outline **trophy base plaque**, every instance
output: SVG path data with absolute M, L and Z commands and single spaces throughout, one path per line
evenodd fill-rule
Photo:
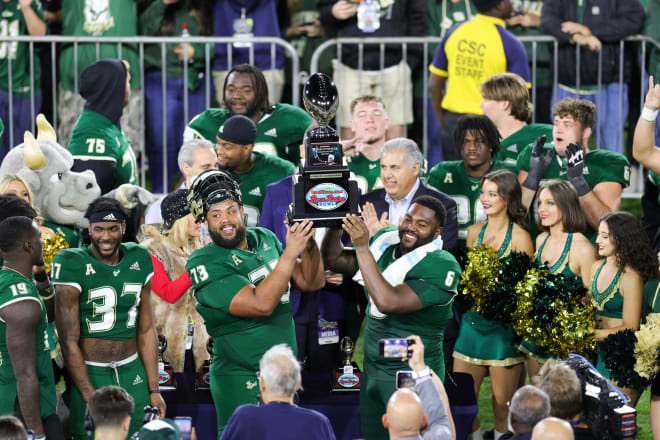
M 345 365 L 334 370 L 334 378 L 331 392 L 359 392 L 361 384 L 361 378 L 362 374 L 355 362 L 351 362 L 351 365 Z
M 202 390 L 210 390 L 210 362 L 207 366 L 206 361 L 198 373 L 197 377 L 195 381 L 195 391 Z
M 160 391 L 170 391 L 176 389 L 176 384 L 172 367 L 167 363 L 159 362 L 158 368 L 159 386 Z

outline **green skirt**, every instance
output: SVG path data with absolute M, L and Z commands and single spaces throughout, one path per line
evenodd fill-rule
M 523 353 L 529 355 L 533 359 L 541 364 L 554 357 L 543 348 L 539 347 L 538 345 L 531 341 L 523 340 L 518 349 Z
M 609 371 L 605 365 L 605 357 L 607 353 L 606 351 L 602 349 L 602 345 L 598 342 L 598 356 L 597 361 L 596 368 L 600 373 L 603 377 L 609 380 L 611 379 L 611 375 Z
M 475 365 L 494 366 L 510 366 L 519 364 L 524 362 L 524 358 L 518 350 L 515 342 L 516 336 L 511 325 L 504 325 L 484 318 L 482 314 L 472 311 L 463 314 L 459 336 L 456 343 L 453 357 Z

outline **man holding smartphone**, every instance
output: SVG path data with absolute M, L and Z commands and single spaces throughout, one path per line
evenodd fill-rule
M 360 268 L 354 279 L 364 285 L 369 302 L 364 337 L 365 356 L 360 397 L 360 407 L 362 434 L 367 439 L 388 439 L 388 433 L 378 421 L 385 411 L 388 400 L 396 388 L 396 371 L 402 369 L 401 359 L 380 357 L 378 341 L 383 338 L 394 339 L 406 339 L 411 334 L 418 334 L 427 350 L 423 361 L 444 379 L 444 365 L 442 344 L 445 325 L 452 315 L 452 305 L 460 274 L 460 267 L 452 255 L 443 250 L 440 235 L 447 213 L 440 201 L 430 196 L 420 196 L 413 200 L 397 229 L 385 226 L 385 218 L 379 219 L 372 204 L 366 204 L 363 208 L 364 221 L 355 215 L 347 215 L 342 227 L 351 237 L 355 252 L 345 250 L 340 241 L 341 230 L 331 230 L 325 236 L 322 248 L 324 263 L 328 269 L 352 276 Z

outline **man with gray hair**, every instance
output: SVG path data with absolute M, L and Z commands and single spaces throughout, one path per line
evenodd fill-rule
M 215 147 L 210 141 L 203 139 L 194 139 L 185 142 L 179 150 L 178 157 L 178 163 L 179 169 L 185 179 L 183 183 L 176 189 L 183 189 L 188 188 L 196 176 L 205 171 L 210 169 L 217 168 L 217 156 L 215 151 Z M 164 197 L 151 205 L 147 211 L 145 217 L 145 224 L 151 224 L 162 223 L 161 204 Z
M 239 406 L 229 420 L 222 435 L 221 440 L 246 440 L 258 438 L 274 438 L 282 440 L 305 438 L 311 440 L 335 440 L 335 435 L 327 417 L 316 411 L 299 407 L 294 404 L 294 395 L 301 385 L 300 366 L 290 347 L 285 344 L 279 344 L 272 347 L 264 353 L 259 364 L 259 387 L 264 405 L 259 406 L 251 404 Z
M 551 405 L 549 396 L 542 390 L 532 385 L 525 385 L 516 391 L 511 400 L 509 410 L 509 431 L 514 434 L 510 436 L 506 434 L 500 439 L 531 440 L 532 431 L 537 423 L 550 415 L 550 411 Z
M 444 249 L 450 249 L 455 246 L 458 235 L 457 210 L 456 202 L 446 194 L 431 188 L 420 179 L 424 162 L 423 155 L 414 141 L 406 138 L 395 138 L 386 142 L 381 150 L 380 167 L 380 176 L 384 187 L 365 194 L 361 197 L 361 204 L 369 203 L 373 205 L 379 218 L 390 221 L 393 226 L 398 226 L 403 215 L 407 212 L 412 200 L 422 195 L 429 195 L 439 200 L 445 208 L 447 215 L 441 234 Z

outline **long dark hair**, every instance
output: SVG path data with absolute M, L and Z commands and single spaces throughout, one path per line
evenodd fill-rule
M 568 233 L 585 232 L 587 223 L 585 216 L 580 206 L 577 192 L 571 184 L 566 181 L 555 179 L 540 185 L 538 192 L 539 195 L 545 188 L 550 192 L 561 214 L 561 219 L 563 230 Z M 541 224 L 540 218 L 537 223 L 540 230 L 547 231 L 550 229 Z
M 235 66 L 228 72 L 223 85 L 223 101 L 224 99 L 224 92 L 227 87 L 227 83 L 230 76 L 233 72 L 251 75 L 255 94 L 254 101 L 254 105 L 256 109 L 262 112 L 267 112 L 269 107 L 269 98 L 267 82 L 262 72 L 255 66 L 248 64 L 240 64 Z
M 614 243 L 615 249 L 616 265 L 621 270 L 628 266 L 637 271 L 645 282 L 651 279 L 658 277 L 658 262 L 657 257 L 650 244 L 648 236 L 642 227 L 638 219 L 628 212 L 619 211 L 610 213 L 604 215 L 600 221 L 606 223 L 608 227 L 610 237 Z
M 484 181 L 488 180 L 496 184 L 499 195 L 503 198 L 507 205 L 507 214 L 511 221 L 520 225 L 521 227 L 526 228 L 526 224 L 525 220 L 526 210 L 522 203 L 522 190 L 515 174 L 507 170 L 497 170 L 488 173 L 481 178 L 481 186 L 483 186 Z

